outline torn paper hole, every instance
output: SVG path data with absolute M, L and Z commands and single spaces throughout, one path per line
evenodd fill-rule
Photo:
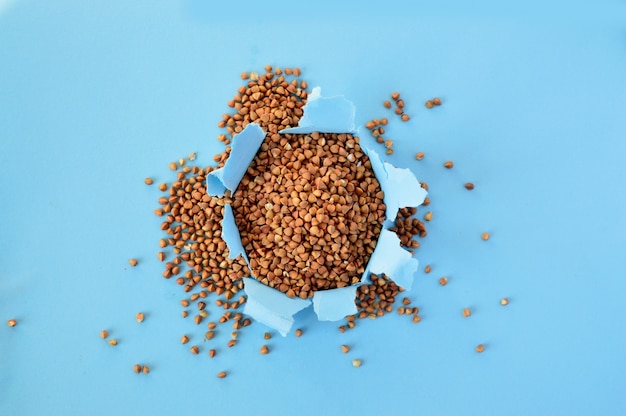
M 410 253 L 400 246 L 400 241 L 396 234 L 386 229 L 384 224 L 375 249 L 358 284 L 346 287 L 315 292 L 312 301 L 287 297 L 284 293 L 263 284 L 253 278 L 244 278 L 244 290 L 248 298 L 243 312 L 286 336 L 294 322 L 294 314 L 313 304 L 315 313 L 320 321 L 337 321 L 357 312 L 355 301 L 357 287 L 368 282 L 369 273 L 380 274 L 384 273 L 399 285 L 407 289 L 411 288 L 414 274 L 418 268 L 418 260 L 413 258 Z M 356 133 L 354 124 L 355 114 L 355 105 L 343 97 L 322 97 L 320 88 L 316 87 L 310 95 L 298 127 L 282 130 L 281 134 L 306 134 L 314 132 L 337 133 Z M 384 195 L 387 222 L 394 220 L 400 207 L 418 207 L 424 200 L 427 194 L 417 179 L 409 169 L 401 169 L 383 161 L 376 151 L 362 144 L 362 148 L 369 158 Z M 228 190 L 234 192 L 265 138 L 265 134 L 257 124 L 251 123 L 240 133 L 233 138 L 231 154 L 224 167 L 210 173 L 207 177 L 208 194 L 216 196 L 222 195 Z M 233 258 L 241 254 L 247 259 L 233 215 L 232 209 L 227 203 L 224 208 L 223 237 Z
M 261 283 L 253 278 L 244 278 L 244 287 L 248 298 L 245 304 L 244 313 L 251 316 L 256 320 L 279 331 L 284 336 L 288 333 L 292 326 L 294 321 L 293 315 L 311 305 L 311 301 L 297 298 L 292 299 L 288 297 L 283 293 Z

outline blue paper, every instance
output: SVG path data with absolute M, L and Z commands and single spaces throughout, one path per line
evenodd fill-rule
M 420 183 L 415 176 L 409 169 L 403 168 L 398 168 L 389 163 L 384 162 L 385 171 L 387 172 L 387 180 L 381 186 L 385 194 L 384 201 L 386 205 L 386 218 L 393 221 L 395 218 L 399 209 L 406 207 L 418 207 L 423 202 L 427 195 L 427 191 L 422 188 Z
M 328 133 L 355 133 L 355 127 L 354 123 L 355 113 L 355 107 L 353 103 L 342 96 L 328 97 L 321 97 L 321 87 L 315 87 L 309 96 L 307 102 L 303 108 L 304 113 L 299 122 L 298 127 L 281 130 L 280 133 L 285 134 L 307 134 L 315 132 Z
M 284 336 L 288 333 L 294 322 L 293 315 L 305 308 L 311 305 L 311 301 L 298 298 L 289 298 L 284 293 L 263 284 L 252 278 L 244 278 L 244 290 L 247 296 L 247 301 L 244 308 L 244 313 L 251 316 L 256 320 L 269 326 L 279 331 Z
M 249 261 L 241 240 L 239 230 L 236 224 L 232 208 L 229 204 L 224 204 L 223 217 L 221 224 L 222 226 L 222 233 L 221 235 L 227 246 L 229 251 L 229 259 L 235 259 L 241 254 L 249 267 Z
M 379 274 L 385 274 L 390 277 L 393 281 L 407 290 L 410 290 L 413 282 L 414 273 L 417 271 L 419 264 L 418 260 L 413 258 L 409 252 L 400 246 L 400 240 L 395 233 L 386 229 L 382 229 L 375 249 L 368 263 L 364 277 L 368 277 L 370 273 Z
M 425 199 L 427 195 L 427 191 L 421 187 L 421 185 L 411 170 L 404 168 L 399 168 L 387 162 L 384 162 L 379 154 L 374 150 L 362 144 L 362 148 L 369 158 L 376 177 L 379 182 L 384 193 L 384 201 L 386 205 L 386 218 L 392 221 L 394 220 L 400 208 L 409 207 L 418 207 Z
M 243 131 L 233 137 L 232 144 L 232 150 L 225 164 L 222 168 L 213 171 L 207 175 L 206 181 L 208 194 L 212 196 L 222 196 L 228 190 L 234 192 L 242 179 L 246 171 L 264 140 L 266 134 L 257 123 L 249 123 Z
M 357 314 L 357 310 L 355 302 L 357 286 L 353 285 L 342 288 L 319 291 L 315 291 L 313 298 L 313 306 L 319 321 L 337 321 L 342 319 L 349 315 Z

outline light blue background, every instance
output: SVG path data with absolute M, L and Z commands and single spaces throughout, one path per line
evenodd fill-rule
M 0 215 L 0 415 L 202 414 L 410 415 L 621 415 L 626 414 L 625 232 L 626 126 L 626 6 L 623 1 L 521 2 L 515 6 L 485 2 L 358 2 L 358 6 L 329 1 L 308 5 L 246 1 L 210 7 L 201 1 L 15 1 L 0 1 Z M 429 184 L 434 217 L 417 257 L 434 272 L 417 275 L 411 296 L 424 318 L 418 326 L 395 314 L 376 321 L 363 320 L 355 330 L 341 335 L 334 324 L 316 323 L 310 310 L 297 316 L 304 336 L 272 339 L 270 356 L 258 355 L 265 328 L 257 324 L 242 332 L 239 345 L 210 360 L 197 327 L 180 316 L 181 288 L 161 277 L 157 258 L 160 220 L 152 215 L 159 192 L 142 184 L 145 176 L 170 182 L 168 163 L 197 150 L 199 163 L 208 164 L 218 148 L 216 124 L 240 82 L 240 71 L 261 69 L 265 65 L 300 66 L 309 85 L 321 85 L 325 94 L 343 94 L 358 106 L 358 123 L 386 114 L 381 104 L 394 89 L 404 94 L 411 123 L 393 123 L 387 131 L 396 142 L 392 163 L 409 168 Z M 203 348 L 195 357 L 179 341 L 184 332 Z M 110 348 L 97 335 L 105 327 L 121 344 Z M 150 364 L 152 374 L 138 376 L 131 371 L 135 362 Z M 445 104 L 429 112 L 422 103 L 439 95 Z M 338 349 L 343 342 L 354 347 L 347 357 Z M 138 326 L 133 315 L 145 311 L 146 321 Z M 493 233 L 489 243 L 479 240 L 484 229 Z M 468 320 L 460 315 L 466 305 L 475 312 Z M 470 194 L 461 185 L 468 180 L 477 185 Z M 216 344 L 225 345 L 229 330 L 223 330 Z M 512 300 L 506 309 L 497 304 L 503 295 Z M 363 358 L 362 368 L 352 368 L 351 358 Z M 448 158 L 456 163 L 451 171 L 440 166 Z M 141 264 L 132 270 L 126 263 L 137 256 Z M 224 381 L 214 377 L 222 369 L 231 373 Z M 448 287 L 439 287 L 437 278 L 450 277 Z M 14 329 L 4 323 L 13 316 L 20 322 Z M 486 343 L 484 354 L 473 352 L 477 343 Z M 413 160 L 416 151 L 426 152 L 423 162 Z

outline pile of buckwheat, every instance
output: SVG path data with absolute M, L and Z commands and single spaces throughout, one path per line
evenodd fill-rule
M 176 181 L 156 185 L 165 194 L 158 199 L 160 207 L 153 212 L 163 219 L 160 227 L 165 235 L 159 242 L 158 260 L 164 263 L 163 278 L 175 280 L 188 295 L 180 301 L 183 319 L 191 316 L 196 325 L 207 324 L 203 337 L 183 334 L 180 341 L 193 354 L 199 355 L 206 344 L 209 358 L 215 358 L 218 352 L 216 327 L 227 324 L 233 327 L 226 345 L 230 349 L 237 344 L 239 331 L 253 322 L 236 310 L 248 300 L 239 292 L 243 287 L 243 277 L 251 276 L 290 297 L 311 298 L 315 291 L 339 288 L 358 283 L 373 252 L 385 218 L 384 195 L 357 137 L 349 134 L 320 133 L 302 134 L 278 134 L 282 129 L 298 126 L 308 95 L 306 81 L 300 79 L 301 69 L 265 67 L 262 73 L 245 72 L 240 75 L 244 82 L 228 105 L 232 111 L 223 115 L 217 126 L 225 131 L 216 138 L 225 145 L 223 151 L 213 157 L 216 166 L 201 167 L 190 165 L 197 158 L 195 153 L 170 164 L 170 169 L 176 172 Z M 207 194 L 206 178 L 209 173 L 224 165 L 230 154 L 232 138 L 251 123 L 256 123 L 268 134 L 234 193 L 227 192 L 224 197 L 213 197 Z M 339 327 L 340 332 L 354 328 L 358 319 L 375 319 L 393 311 L 395 302 L 403 289 L 388 276 L 370 274 L 368 282 L 358 287 L 355 302 L 358 313 L 349 316 Z M 427 235 L 425 223 L 416 218 L 417 207 L 400 208 L 391 230 L 399 236 L 401 246 L 412 252 L 420 246 L 415 237 L 423 238 Z M 243 258 L 229 259 L 221 228 L 224 207 L 228 202 L 232 207 L 243 245 L 250 262 L 251 271 Z M 385 145 L 388 154 L 392 154 L 393 141 L 383 137 L 389 119 L 384 117 L 370 121 L 365 125 L 377 142 Z M 420 323 L 419 308 L 411 306 L 411 300 L 405 296 L 396 312 L 412 317 L 413 323 Z M 410 120 L 398 92 L 390 95 L 395 105 L 394 113 L 404 122 Z M 263 355 L 271 353 L 267 343 L 273 336 L 267 331 L 258 352 Z M 219 318 L 209 320 L 209 309 L 223 309 Z M 133 371 L 148 374 L 149 366 L 134 364 Z M 426 104 L 429 109 L 442 103 L 436 98 Z M 351 360 L 353 367 L 360 367 L 363 360 L 356 358 Z M 351 351 L 349 345 L 340 345 L 345 355 Z M 137 313 L 137 323 L 144 322 L 144 313 Z M 463 317 L 471 317 L 471 310 L 464 308 Z M 427 212 L 423 219 L 430 222 L 433 213 Z M 139 261 L 130 258 L 129 264 L 135 268 Z M 153 178 L 145 178 L 146 185 L 154 185 Z M 382 104 L 387 109 L 393 108 L 390 100 Z M 303 336 L 302 328 L 294 331 L 296 337 Z M 225 378 L 228 374 L 221 370 L 216 377 Z M 416 159 L 423 160 L 424 152 L 417 152 Z M 105 340 L 109 333 L 103 329 L 100 336 Z M 475 186 L 468 182 L 464 186 L 471 191 Z M 115 338 L 108 341 L 111 346 L 118 345 Z M 475 349 L 481 353 L 485 347 L 481 344 Z M 423 271 L 430 274 L 431 268 L 428 264 Z M 448 278 L 441 277 L 440 282 L 444 286 Z M 430 205 L 427 197 L 422 206 Z M 452 169 L 450 160 L 444 166 Z M 500 304 L 509 304 L 505 297 Z

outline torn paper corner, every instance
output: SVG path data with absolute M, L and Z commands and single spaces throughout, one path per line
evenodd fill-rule
M 293 316 L 301 310 L 311 305 L 311 301 L 298 298 L 289 298 L 284 293 L 263 284 L 253 278 L 244 278 L 244 290 L 247 296 L 247 300 L 244 309 L 244 313 L 252 317 L 256 320 L 268 326 L 277 330 L 284 336 L 288 333 L 294 322 Z
M 228 190 L 234 192 L 237 188 L 246 171 L 264 140 L 266 134 L 257 123 L 251 123 L 246 126 L 244 130 L 233 137 L 231 152 L 223 167 L 210 172 L 207 176 L 206 181 L 208 194 L 212 196 L 222 196 Z
M 427 191 L 421 187 L 420 183 L 412 172 L 406 168 L 398 168 L 387 162 L 383 162 L 384 170 L 387 176 L 385 180 L 379 180 L 384 196 L 384 202 L 386 206 L 386 218 L 393 221 L 396 217 L 398 210 L 405 207 L 417 207 L 423 203 L 427 195 Z
M 221 223 L 222 227 L 222 232 L 221 236 L 225 243 L 229 251 L 229 258 L 234 259 L 241 255 L 249 266 L 250 267 L 248 258 L 242 243 L 239 230 L 236 224 L 234 214 L 230 205 L 225 203 L 223 213 L 223 218 Z
M 353 285 L 342 288 L 319 291 L 315 291 L 313 298 L 313 307 L 319 321 L 337 321 L 342 319 L 349 315 L 357 314 L 357 308 L 355 302 L 357 286 Z
M 401 247 L 399 238 L 394 232 L 384 229 L 382 229 L 376 246 L 367 266 L 364 276 L 370 275 L 368 273 L 381 274 L 387 274 L 396 284 L 410 291 L 413 282 L 414 274 L 418 269 L 419 263 L 408 251 Z
M 356 109 L 353 103 L 342 96 L 321 97 L 321 87 L 315 87 L 309 95 L 306 103 L 303 109 L 303 115 L 300 119 L 297 127 L 285 129 L 280 131 L 281 134 L 307 134 L 315 132 L 328 133 L 355 133 L 355 117 Z

